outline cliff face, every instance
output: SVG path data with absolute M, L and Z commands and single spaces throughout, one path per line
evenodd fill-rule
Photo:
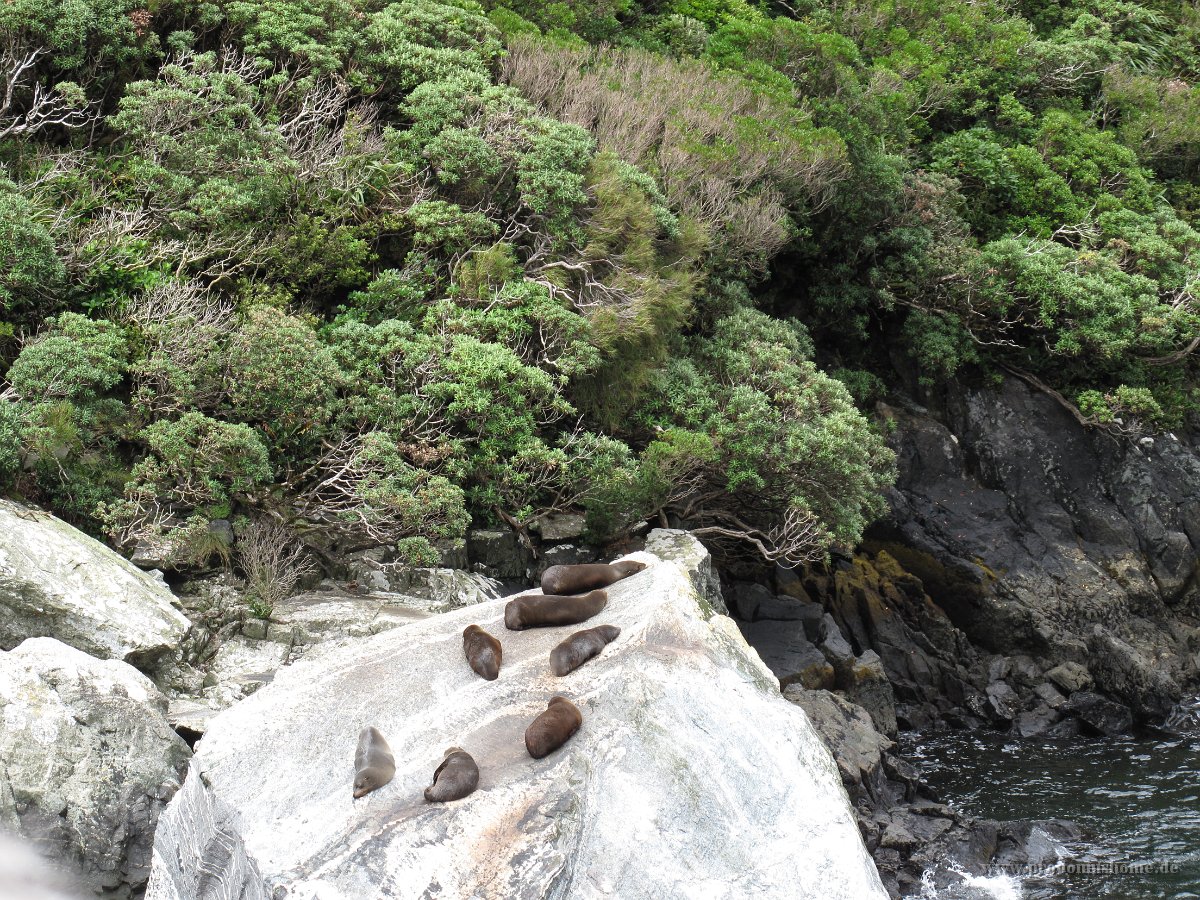
M 655 532 L 638 558 L 650 568 L 609 588 L 608 607 L 587 624 L 616 624 L 622 632 L 603 654 L 562 679 L 549 674 L 548 651 L 579 626 L 511 632 L 502 627 L 504 600 L 490 601 L 316 652 L 276 674 L 274 682 L 215 719 L 201 742 L 191 775 L 159 823 L 149 895 L 150 900 L 284 896 L 298 898 L 424 897 L 781 897 L 859 900 L 886 896 L 862 843 L 835 765 L 802 711 L 780 697 L 776 681 L 728 620 L 697 593 L 711 581 L 696 574 L 707 555 L 685 535 Z M 526 754 L 521 734 L 554 692 L 569 696 L 584 714 L 583 727 L 563 748 L 536 762 Z M 396 756 L 397 772 L 390 784 L 356 802 L 351 797 L 355 740 L 368 723 L 386 735 Z M 430 806 L 421 799 L 446 746 L 470 751 L 482 770 L 479 790 L 460 802 Z M 498 681 L 484 682 L 463 660 L 461 631 L 474 622 L 503 640 L 504 660 Z
M 899 458 L 900 478 L 890 496 L 891 514 L 871 529 L 857 556 L 776 584 L 779 591 L 819 601 L 832 615 L 856 654 L 876 650 L 896 694 L 900 726 L 921 729 L 943 719 L 955 724 L 987 721 L 1023 734 L 1125 731 L 1136 721 L 1159 721 L 1196 685 L 1200 671 L 1200 585 L 1197 580 L 1197 549 L 1200 545 L 1200 454 L 1188 436 L 1165 435 L 1130 443 L 1084 429 L 1052 399 L 1011 378 L 997 389 L 963 390 L 931 410 L 912 405 L 881 407 Z
M 1011 378 L 998 390 L 973 390 L 954 396 L 937 417 L 918 410 L 891 410 L 902 475 L 892 498 L 892 520 L 876 530 L 874 546 L 887 549 L 915 576 L 955 625 L 985 652 L 1026 656 L 1055 666 L 1071 662 L 1083 667 L 1099 689 L 1128 705 L 1139 718 L 1162 718 L 1195 680 L 1200 666 L 1200 632 L 1195 628 L 1200 589 L 1196 575 L 1200 542 L 1200 457 L 1193 442 L 1170 434 L 1129 444 L 1082 428 L 1050 398 Z

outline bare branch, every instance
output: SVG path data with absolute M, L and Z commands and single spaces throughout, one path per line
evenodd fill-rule
M 37 63 L 50 52 L 42 48 L 27 49 L 19 41 L 9 40 L 0 50 L 0 139 L 16 136 L 30 136 L 46 128 L 54 126 L 77 128 L 85 126 L 95 118 L 95 104 L 88 103 L 81 107 L 70 101 L 54 90 L 32 81 Z

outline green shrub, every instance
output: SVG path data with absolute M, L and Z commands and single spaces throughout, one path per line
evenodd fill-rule
M 493 60 L 500 55 L 502 48 L 496 28 L 488 19 L 479 5 L 469 0 L 451 0 L 445 3 L 434 0 L 405 0 L 388 5 L 371 17 L 363 39 L 363 47 L 358 56 L 364 87 L 400 98 L 422 83 L 435 82 L 463 71 L 486 75 Z
M 0 401 L 0 490 L 4 490 L 11 486 L 21 471 L 21 422 L 17 404 Z
M 128 347 L 121 330 L 108 320 L 92 320 L 76 313 L 64 313 L 46 320 L 47 331 L 25 347 L 9 369 L 8 380 L 23 400 L 34 402 L 62 399 L 78 404 L 92 401 L 117 387 L 124 377 L 128 366 Z
M 231 337 L 227 351 L 226 390 L 229 419 L 253 425 L 268 436 L 272 445 L 292 453 L 299 445 L 310 446 L 320 439 L 322 423 L 330 418 L 339 376 L 338 369 L 327 348 L 322 346 L 312 328 L 301 320 L 275 308 L 259 306 L 248 310 L 244 321 Z
M 880 492 L 894 478 L 894 456 L 856 407 L 843 384 L 819 372 L 808 358 L 813 346 L 799 323 L 772 319 L 759 312 L 745 308 L 715 322 L 710 336 L 689 340 L 687 355 L 673 360 L 656 376 L 650 397 L 639 414 L 648 425 L 673 435 L 668 447 L 659 447 L 647 455 L 648 464 L 666 468 L 684 487 L 665 504 L 669 510 L 684 514 L 701 534 L 728 548 L 750 545 L 760 553 L 793 564 L 822 557 L 834 543 L 852 545 L 884 506 Z M 685 441 L 677 434 L 681 429 L 695 435 Z
M 363 17 L 358 4 L 349 0 L 236 0 L 227 5 L 228 24 L 242 33 L 242 43 L 247 53 L 275 62 L 301 62 L 317 74 L 323 75 L 341 70 L 357 45 Z
M 65 268 L 56 256 L 54 239 L 45 226 L 38 221 L 34 205 L 19 193 L 16 184 L 0 178 L 0 308 L 15 321 L 35 321 L 33 313 L 48 306 L 65 277 Z
M 267 449 L 254 430 L 244 425 L 219 421 L 191 411 L 176 421 L 157 422 L 143 429 L 139 437 L 147 449 L 147 456 L 133 470 L 133 480 L 139 488 L 151 488 L 155 497 L 196 509 L 210 509 L 223 517 L 230 514 L 229 505 L 236 495 L 247 493 L 271 480 L 271 469 Z

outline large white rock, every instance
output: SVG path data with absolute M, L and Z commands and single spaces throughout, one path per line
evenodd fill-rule
M 42 853 L 75 868 L 89 887 L 115 898 L 130 896 L 149 877 L 151 844 L 158 815 L 179 786 L 190 751 L 166 722 L 166 699 L 148 678 L 120 660 L 99 660 L 51 638 L 33 638 L 9 652 L 0 652 L 0 829 L 11 829 L 34 843 Z
M 509 632 L 502 625 L 503 599 L 438 616 L 352 643 L 317 651 L 277 674 L 274 682 L 219 716 L 198 746 L 190 776 L 159 822 L 148 900 L 435 898 L 524 898 L 609 897 L 627 900 L 682 898 L 792 898 L 796 900 L 872 900 L 887 897 L 859 836 L 837 769 L 802 710 L 781 698 L 776 681 L 728 618 L 704 611 L 685 568 L 643 553 L 651 568 L 611 587 L 608 608 L 584 626 Z M 583 710 L 584 726 L 567 745 L 539 762 L 527 756 L 522 733 L 555 691 L 567 695 Z M 358 731 L 372 723 L 389 739 L 398 767 L 392 783 L 356 802 L 350 795 Z M 428 805 L 421 797 L 447 746 L 463 746 L 482 769 L 479 791 L 460 802 Z M 574 629 L 616 623 L 623 632 L 601 655 L 561 680 L 549 673 L 549 650 Z M 470 671 L 462 655 L 461 630 L 474 622 L 503 640 L 504 661 L 498 681 L 486 682 Z
M 48 514 L 0 499 L 0 649 L 11 649 L 29 637 L 52 637 L 99 658 L 122 660 L 150 672 L 173 653 L 190 625 L 186 617 L 172 605 L 171 591 L 161 582 L 138 569 L 106 546 Z

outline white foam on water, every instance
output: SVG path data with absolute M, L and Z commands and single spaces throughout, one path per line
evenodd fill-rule
M 991 875 L 973 875 L 953 865 L 945 870 L 962 880 L 939 890 L 935 883 L 933 870 L 926 870 L 922 876 L 920 900 L 1021 900 L 1024 896 L 1020 881 L 1017 877 L 1003 874 Z

